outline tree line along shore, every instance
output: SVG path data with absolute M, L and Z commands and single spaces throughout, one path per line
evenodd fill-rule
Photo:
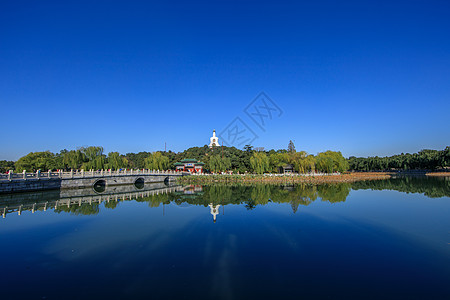
M 99 146 L 81 147 L 74 150 L 63 149 L 58 153 L 53 153 L 49 151 L 37 152 L 32 152 L 15 161 L 0 161 L 0 172 L 4 173 L 10 170 L 21 173 L 24 169 L 29 172 L 36 171 L 81 169 L 90 170 L 110 169 L 114 170 L 126 168 L 164 170 L 174 169 L 174 164 L 184 159 L 196 159 L 205 163 L 204 169 L 208 173 L 218 173 L 227 172 L 235 174 L 250 173 L 254 174 L 275 173 L 281 173 L 284 167 L 290 166 L 295 173 L 341 173 L 349 171 L 381 171 L 390 172 L 394 171 L 423 170 L 446 172 L 450 170 L 450 147 L 448 146 L 443 150 L 424 150 L 411 154 L 407 153 L 386 157 L 353 157 L 346 158 L 338 151 L 324 151 L 315 155 L 302 151 L 296 151 L 294 144 L 291 140 L 287 149 L 271 150 L 265 151 L 260 148 L 255 150 L 251 145 L 246 145 L 242 150 L 234 147 L 216 147 L 210 148 L 206 145 L 202 147 L 193 147 L 181 152 L 166 151 L 145 152 L 121 154 L 117 152 L 104 153 L 104 148 Z

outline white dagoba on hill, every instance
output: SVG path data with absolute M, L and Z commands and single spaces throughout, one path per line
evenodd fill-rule
M 213 135 L 210 139 L 210 142 L 209 147 L 212 148 L 214 146 L 218 147 L 220 146 L 218 141 L 218 137 L 216 137 L 216 133 L 214 129 L 213 131 Z

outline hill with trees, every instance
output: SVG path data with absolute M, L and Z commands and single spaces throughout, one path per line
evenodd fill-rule
M 114 170 L 126 168 L 143 169 L 174 169 L 174 163 L 186 159 L 196 159 L 205 163 L 205 171 L 217 173 L 231 170 L 235 173 L 277 173 L 285 166 L 292 166 L 295 172 L 303 173 L 312 172 L 321 172 L 328 173 L 350 171 L 379 171 L 402 170 L 431 170 L 444 169 L 450 167 L 450 146 L 442 150 L 425 150 L 412 154 L 407 153 L 388 157 L 351 157 L 347 159 L 338 151 L 329 151 L 321 152 L 316 155 L 310 154 L 304 151 L 296 151 L 294 143 L 290 140 L 287 149 L 271 150 L 265 151 L 261 148 L 254 149 L 251 145 L 246 145 L 242 150 L 234 147 L 217 147 L 209 148 L 206 144 L 202 147 L 192 147 L 181 152 L 166 151 L 145 152 L 121 154 L 117 152 L 104 153 L 104 148 L 99 146 L 81 147 L 75 150 L 62 150 L 58 153 L 53 153 L 49 151 L 37 152 L 32 152 L 20 158 L 17 162 L 7 161 L 0 161 L 0 171 L 5 173 L 9 170 L 22 171 L 83 169 L 87 170 L 110 169 Z

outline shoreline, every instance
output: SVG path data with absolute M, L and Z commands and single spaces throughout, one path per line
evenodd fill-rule
M 201 184 L 204 183 L 243 183 L 247 182 L 264 183 L 307 183 L 311 184 L 334 183 L 350 183 L 358 181 L 379 180 L 391 178 L 393 174 L 388 172 L 369 172 L 367 173 L 355 173 L 335 175 L 306 176 L 300 175 L 286 175 L 276 176 L 252 174 L 244 175 L 205 175 L 185 176 L 177 180 L 181 183 Z
M 450 177 L 450 172 L 428 172 L 424 175 L 428 176 L 441 177 Z

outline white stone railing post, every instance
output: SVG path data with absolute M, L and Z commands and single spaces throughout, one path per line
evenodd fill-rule
M 41 173 L 40 169 L 36 171 L 36 178 L 39 179 L 40 177 L 40 171 Z
M 84 169 L 82 169 L 81 172 L 81 177 L 84 178 Z
M 101 171 L 100 175 L 103 177 L 104 170 L 102 168 Z
M 23 172 L 23 179 L 26 180 L 26 170 L 23 170 L 22 174 Z
M 61 180 L 62 177 L 62 172 L 61 168 L 58 172 L 58 175 Z
M 133 169 L 131 168 L 130 173 L 132 176 L 133 173 Z
M 48 179 L 51 179 L 51 170 L 48 170 L 47 174 L 48 172 Z
M 73 178 L 74 177 L 74 173 L 72 168 L 70 172 L 70 177 Z
M 8 175 L 8 180 L 11 181 L 12 180 L 13 170 L 9 170 Z

